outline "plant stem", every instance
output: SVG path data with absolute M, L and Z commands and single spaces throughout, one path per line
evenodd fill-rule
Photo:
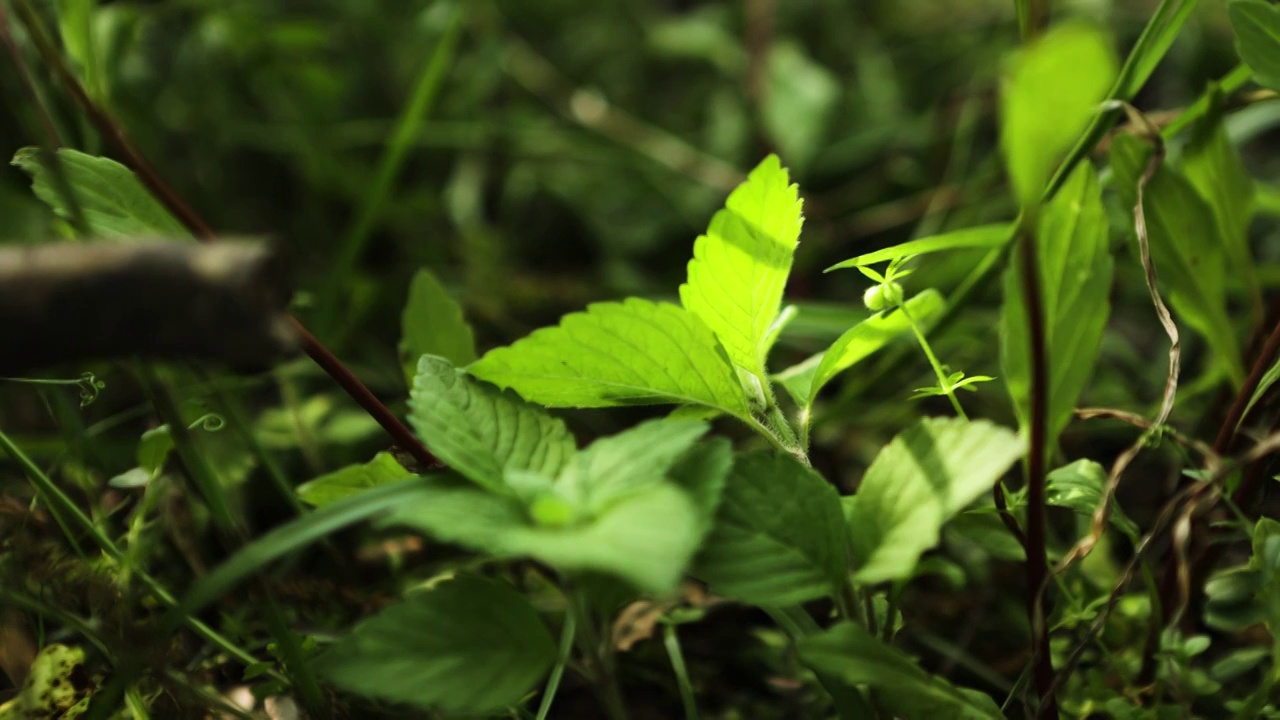
M 696 697 L 683 657 L 677 633 L 676 625 L 669 623 L 664 625 L 664 644 L 676 678 L 680 694 L 686 720 L 699 720 Z
M 576 615 L 571 609 L 564 616 L 558 659 L 551 672 L 543 692 L 542 697 L 535 720 L 546 720 L 551 707 L 566 666 L 569 660 L 576 635 Z
M 566 586 L 565 590 L 571 612 L 577 615 L 577 637 L 578 643 L 585 656 L 592 661 L 587 665 L 592 675 L 593 685 L 609 720 L 628 720 L 629 716 L 618 685 L 611 649 L 601 637 L 600 631 L 596 628 L 581 596 L 572 586 Z
M 1048 388 L 1048 364 L 1045 349 L 1045 333 L 1036 241 L 1029 222 L 1025 222 L 1018 238 L 1020 252 L 1017 254 L 1028 320 L 1031 374 L 1028 458 L 1026 464 L 1027 483 L 1026 546 L 1027 565 L 1026 572 L 1028 613 L 1032 636 L 1032 663 L 1037 693 L 1042 702 L 1036 717 L 1058 718 L 1056 701 L 1049 693 L 1054 677 L 1049 644 L 1045 592 L 1048 575 L 1046 550 L 1045 509 L 1046 504 L 1045 465 Z
M 968 417 L 960 403 L 945 371 L 932 349 L 919 323 L 914 319 L 907 309 L 905 303 L 899 303 L 898 308 L 908 321 L 918 341 L 938 379 L 940 387 L 944 390 L 958 417 L 968 421 Z

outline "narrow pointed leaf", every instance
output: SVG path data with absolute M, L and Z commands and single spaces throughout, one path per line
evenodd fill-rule
M 411 282 L 408 299 L 404 307 L 401 321 L 402 333 L 400 345 L 401 360 L 405 365 L 407 375 L 411 384 L 420 356 L 429 354 L 445 358 L 458 367 L 463 367 L 477 359 L 472 330 L 465 320 L 460 306 L 431 272 L 423 269 L 417 272 Z
M 765 360 L 770 328 L 778 314 L 802 224 L 801 205 L 797 191 L 776 156 L 768 156 L 750 175 L 747 181 L 731 194 L 724 209 L 716 213 L 706 234 L 698 238 L 694 247 L 694 259 L 688 264 L 688 280 L 680 289 L 681 302 L 686 309 L 700 317 L 719 339 L 732 363 L 753 374 L 762 381 L 765 377 Z
M 56 151 L 63 170 L 91 230 L 96 236 L 109 238 L 164 237 L 190 237 L 190 233 L 157 201 L 128 168 L 108 158 L 97 157 L 69 149 L 61 149 Z M 16 154 L 11 162 L 33 178 L 33 192 L 62 219 L 70 220 L 71 212 L 48 170 L 40 160 L 38 148 L 22 148 Z
M 1110 310 L 1109 296 L 1114 264 L 1108 249 L 1109 230 L 1098 181 L 1091 165 L 1081 164 L 1052 201 L 1043 208 L 1036 234 L 1046 354 L 1049 360 L 1049 397 L 1046 443 L 1051 448 L 1069 421 L 1075 404 L 1090 379 Z M 1021 424 L 1025 429 L 1030 400 L 1030 353 L 1024 289 L 1016 256 L 1005 273 L 1001 345 L 1005 381 Z
M 877 699 L 893 710 L 893 716 L 910 718 L 943 717 L 970 720 L 1000 720 L 1004 715 L 989 696 L 979 692 L 955 687 L 941 677 L 925 673 L 915 660 L 896 648 L 886 644 L 860 625 L 846 621 L 820 633 L 803 638 L 798 642 L 801 660 L 811 668 L 851 686 L 865 686 L 875 690 Z
M 566 315 L 558 326 L 542 329 L 510 346 L 491 351 L 467 369 L 477 377 L 515 391 L 529 401 L 552 407 L 598 407 L 659 404 L 702 404 L 739 417 L 749 416 L 745 395 L 733 369 L 711 331 L 697 316 L 675 305 L 632 298 L 620 303 L 600 303 L 589 306 L 588 311 Z
M 335 684 L 351 692 L 426 709 L 437 708 L 455 712 L 488 713 L 516 703 L 541 680 L 553 664 L 557 654 L 554 640 L 526 598 L 505 583 L 472 575 L 462 575 L 412 595 L 357 625 L 353 631 L 314 660 L 319 672 Z
M 1000 142 L 1014 191 L 1023 207 L 1035 205 L 1063 155 L 1089 123 L 1116 78 L 1117 64 L 1109 39 L 1095 29 L 1080 24 L 1065 24 L 1057 26 L 1010 58 L 1003 77 L 1000 102 L 1001 118 Z
M 788 605 L 830 595 L 837 590 L 848 569 L 848 543 L 838 496 L 831 484 L 787 454 L 757 453 L 739 457 L 731 472 L 715 526 L 697 558 L 693 574 L 709 584 L 713 592 L 753 604 Z
M 827 268 L 824 272 L 867 265 L 938 252 L 961 249 L 990 248 L 1002 246 L 1011 239 L 1013 229 L 1007 222 L 967 228 L 937 235 L 920 238 L 869 253 L 854 257 Z
M 574 439 L 562 421 L 552 417 L 542 409 L 510 393 L 476 381 L 441 358 L 428 355 L 421 358 L 411 394 L 409 422 L 428 448 L 447 465 L 478 484 L 494 490 L 502 489 L 505 472 L 511 470 L 530 471 L 553 477 L 562 470 L 576 451 Z
M 1145 188 L 1145 212 L 1151 256 L 1167 298 L 1177 315 L 1206 339 L 1213 352 L 1214 359 L 1237 386 L 1243 381 L 1244 372 L 1236 333 L 1227 310 L 1225 264 L 1213 212 L 1187 180 L 1175 170 L 1161 165 Z M 1136 202 L 1137 183 L 1146 166 L 1151 149 L 1136 137 L 1121 133 L 1111 145 L 1111 160 L 1117 190 L 1127 209 L 1131 210 Z
M 856 569 L 855 579 L 866 584 L 905 579 L 911 575 L 921 554 L 937 544 L 943 524 L 987 491 L 1024 452 L 1024 441 L 1010 431 L 985 421 L 970 422 L 954 418 L 931 418 L 922 421 L 900 434 L 879 453 L 867 471 L 853 500 L 846 505 Z

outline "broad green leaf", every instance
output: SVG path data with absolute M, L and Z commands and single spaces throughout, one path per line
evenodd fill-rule
M 1248 239 L 1248 231 L 1255 209 L 1255 190 L 1253 181 L 1246 171 L 1239 151 L 1229 138 L 1222 121 L 1221 96 L 1215 95 L 1216 99 L 1212 111 L 1202 118 L 1193 126 L 1191 139 L 1183 151 L 1181 167 L 1185 177 L 1207 203 L 1215 218 L 1224 251 L 1232 271 L 1242 279 L 1251 293 L 1258 293 L 1257 279 Z
M 840 99 L 841 85 L 833 73 L 810 57 L 802 46 L 794 42 L 783 40 L 773 45 L 767 55 L 768 92 L 763 95 L 760 113 L 763 127 L 788 163 L 799 169 L 807 166 L 822 148 L 830 121 Z
M 91 230 L 96 236 L 128 238 L 145 237 L 190 237 L 190 233 L 157 201 L 128 168 L 108 158 L 97 157 L 69 149 L 59 149 L 57 153 L 62 168 Z M 33 177 L 33 192 L 62 219 L 70 220 L 70 212 L 49 173 L 39 157 L 40 149 L 27 147 L 19 149 L 11 163 Z
M 845 621 L 821 633 L 802 638 L 798 644 L 800 658 L 808 666 L 851 686 L 866 686 L 876 691 L 876 698 L 892 710 L 893 716 L 908 718 L 942 718 L 1000 720 L 1005 716 L 990 697 L 983 693 L 956 687 L 940 677 L 928 674 L 920 668 L 916 661 L 898 649 L 884 643 L 860 625 Z
M 702 404 L 741 418 L 749 417 L 746 397 L 736 375 L 711 331 L 697 316 L 675 305 L 632 298 L 620 303 L 591 304 L 586 311 L 565 316 L 558 326 L 541 329 L 508 347 L 495 349 L 467 368 L 471 374 L 505 388 L 513 389 L 527 400 L 549 407 L 600 407 L 660 404 Z
M 1237 39 L 1236 48 L 1242 60 L 1252 69 L 1255 81 L 1271 89 L 1280 89 L 1280 10 L 1269 3 L 1261 0 L 1236 0 L 1228 4 L 1228 14 Z
M 669 469 L 709 428 L 704 421 L 659 419 L 645 422 L 619 434 L 599 439 L 583 450 L 568 464 L 556 482 L 561 492 L 590 514 L 595 515 L 620 498 L 663 482 Z
M 796 189 L 775 155 L 766 158 L 730 196 L 724 209 L 716 213 L 706 234 L 696 240 L 686 283 L 680 287 L 681 302 L 687 310 L 701 318 L 720 341 L 731 362 L 763 383 L 769 332 L 779 312 L 802 224 L 801 205 Z
M 1001 120 L 1000 141 L 1015 194 L 1024 208 L 1037 204 L 1046 185 L 1061 158 L 1088 124 L 1116 78 L 1117 64 L 1108 38 L 1095 29 L 1080 24 L 1061 24 L 1011 57 L 1005 68 L 1000 97 Z
M 390 453 L 383 452 L 378 454 L 368 463 L 352 465 L 324 475 L 298 486 L 296 492 L 301 500 L 311 505 L 319 507 L 347 498 L 369 488 L 390 484 L 403 479 L 410 474 Z
M 715 517 L 720 506 L 728 477 L 734 463 L 732 445 L 726 438 L 716 437 L 698 444 L 675 463 L 668 473 L 669 479 L 688 494 L 697 510 L 701 529 L 699 540 L 713 527 Z
M 967 228 L 937 235 L 920 238 L 879 250 L 854 257 L 827 268 L 824 272 L 847 268 L 851 268 L 949 250 L 999 247 L 1008 242 L 1013 235 L 1013 229 L 1007 222 Z
M 839 337 L 827 350 L 781 372 L 774 376 L 802 408 L 811 406 L 822 388 L 836 376 L 910 331 L 910 325 L 905 314 L 895 309 L 878 313 L 855 325 Z M 928 289 L 906 301 L 907 312 L 926 330 L 945 310 L 945 300 L 936 290 Z
M 848 571 L 848 545 L 838 494 L 828 482 L 788 454 L 760 452 L 738 457 L 731 472 L 715 524 L 695 562 L 693 574 L 708 583 L 714 593 L 759 605 L 788 605 L 834 594 Z
M 1109 231 L 1099 183 L 1091 165 L 1082 163 L 1055 197 L 1043 208 L 1034 240 L 1038 246 L 1039 273 L 1049 377 L 1046 443 L 1051 448 L 1070 420 L 1075 404 L 1090 379 L 1110 311 L 1109 296 L 1114 264 L 1108 249 Z M 1005 272 L 1001 338 L 1001 350 L 1004 378 L 1021 425 L 1026 427 L 1030 404 L 1030 352 L 1024 290 L 1020 269 L 1020 247 Z
M 410 383 L 412 383 L 418 360 L 422 355 L 434 355 L 445 358 L 458 368 L 470 364 L 477 358 L 472 330 L 465 320 L 461 306 L 454 300 L 431 272 L 422 268 L 415 275 L 410 285 L 409 296 L 402 314 L 400 352 Z
M 443 541 L 454 543 L 498 557 L 533 557 L 563 571 L 599 571 L 620 577 L 649 592 L 664 593 L 675 589 L 701 537 L 699 511 L 686 492 L 667 482 L 651 486 L 613 503 L 598 516 L 563 527 L 538 526 L 516 498 L 499 496 L 446 478 L 435 477 L 420 489 L 417 498 L 401 504 L 386 522 L 416 528 Z
M 1161 165 L 1145 188 L 1144 205 L 1151 256 L 1159 279 L 1175 312 L 1208 341 L 1215 360 L 1237 387 L 1243 382 L 1244 374 L 1237 337 L 1227 309 L 1225 264 L 1212 211 L 1187 180 L 1173 169 Z M 1111 144 L 1111 160 L 1116 186 L 1127 209 L 1131 211 L 1136 202 L 1137 183 L 1147 164 L 1151 149 L 1136 137 L 1120 133 Z
M 1091 517 L 1101 503 L 1108 473 L 1097 461 L 1082 459 L 1049 472 L 1046 477 L 1046 502 L 1054 506 L 1068 508 L 1085 517 Z M 1140 536 L 1138 526 L 1125 515 L 1118 505 L 1113 503 L 1110 512 L 1110 522 L 1136 544 Z
M 530 471 L 553 477 L 563 470 L 576 451 L 574 439 L 562 421 L 552 417 L 540 408 L 515 396 L 474 380 L 442 358 L 427 355 L 421 358 L 411 394 L 409 421 L 426 446 L 444 463 L 472 481 L 492 490 L 502 489 L 504 482 L 504 473 L 511 470 Z
M 899 434 L 875 457 L 847 511 L 858 582 L 866 584 L 909 578 L 921 554 L 937 544 L 942 525 L 989 489 L 1025 451 L 1024 441 L 1009 430 L 984 421 L 970 422 L 956 418 L 927 418 Z
M 423 708 L 438 708 L 454 712 L 491 712 L 516 703 L 540 681 L 554 663 L 557 654 L 554 640 L 528 600 L 506 583 L 467 574 L 459 576 L 409 596 L 357 625 L 351 633 L 314 659 L 318 672 L 336 685 L 354 693 Z

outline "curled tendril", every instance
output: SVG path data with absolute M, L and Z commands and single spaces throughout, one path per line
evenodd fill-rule
M 91 372 L 83 372 L 76 384 L 79 389 L 80 407 L 85 407 L 95 401 L 100 393 L 106 386 L 105 382 L 96 378 L 95 374 Z
M 203 415 L 198 418 L 188 426 L 188 429 L 194 430 L 198 427 L 208 432 L 215 432 L 219 431 L 225 427 L 226 421 L 224 417 L 218 414 L 210 412 Z

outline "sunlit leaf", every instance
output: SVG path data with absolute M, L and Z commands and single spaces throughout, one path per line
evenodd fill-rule
M 472 330 L 465 320 L 460 306 L 432 273 L 422 268 L 416 273 L 410 286 L 409 295 L 402 314 L 400 352 L 407 376 L 412 384 L 419 357 L 426 354 L 442 357 L 459 367 L 469 364 L 477 358 Z
M 706 234 L 699 237 L 694 246 L 694 258 L 688 265 L 688 280 L 680 289 L 681 302 L 687 310 L 701 318 L 721 342 L 731 362 L 763 382 L 771 327 L 779 313 L 783 294 L 802 225 L 801 206 L 797 191 L 776 156 L 767 157 L 729 197 L 723 210 L 716 213 Z
M 632 298 L 620 303 L 600 303 L 589 306 L 587 311 L 564 316 L 558 326 L 541 329 L 510 346 L 493 350 L 467 369 L 479 378 L 516 391 L 527 400 L 551 407 L 598 407 L 657 404 L 702 404 L 742 418 L 748 416 L 747 401 L 733 369 L 711 331 L 697 316 L 675 305 Z
M 1095 29 L 1080 24 L 1060 24 L 1010 58 L 1004 73 L 1000 96 L 1001 121 L 1000 140 L 1014 191 L 1023 207 L 1035 205 L 1062 156 L 1088 124 L 1116 78 L 1117 64 L 1109 39 Z
M 97 157 L 69 149 L 61 149 L 56 152 L 63 171 L 92 233 L 100 237 L 190 237 L 188 231 L 157 201 L 128 168 L 108 158 Z M 11 162 L 33 178 L 33 192 L 62 219 L 71 220 L 71 211 L 39 156 L 40 150 L 36 148 L 21 148 Z
M 1012 227 L 1007 223 L 992 224 L 967 228 L 942 234 L 920 238 L 879 250 L 854 257 L 827 268 L 825 272 L 911 257 L 950 250 L 998 247 L 1008 242 L 1012 236 Z
M 754 604 L 783 605 L 815 599 L 835 592 L 848 570 L 848 545 L 838 495 L 829 483 L 791 456 L 777 453 L 757 453 L 738 457 L 731 472 L 715 524 L 695 562 L 694 575 L 707 582 L 715 593 Z
M 1109 296 L 1114 264 L 1108 249 L 1109 231 L 1097 176 L 1090 165 L 1083 162 L 1051 202 L 1043 208 L 1036 235 L 1045 348 L 1049 372 L 1046 444 L 1052 448 L 1071 417 L 1075 404 L 1091 377 L 1110 310 Z M 1024 290 L 1018 249 L 1004 276 L 1004 301 L 1001 325 L 1001 353 L 1005 381 L 1021 424 L 1026 427 L 1030 409 L 1030 352 Z
M 513 470 L 530 471 L 553 477 L 562 470 L 576 451 L 574 439 L 562 421 L 551 416 L 544 410 L 515 396 L 474 380 L 442 358 L 428 355 L 420 359 L 411 395 L 409 421 L 426 446 L 448 466 L 480 485 L 496 490 L 503 488 L 505 472 Z
M 985 421 L 970 422 L 955 418 L 927 418 L 900 434 L 881 451 L 866 472 L 853 500 L 846 505 L 856 568 L 855 580 L 867 584 L 909 578 L 921 554 L 937 543 L 942 525 L 989 489 L 1025 451 L 1024 441 L 1008 430 Z
M 314 479 L 297 487 L 296 491 L 300 499 L 309 504 L 319 507 L 347 498 L 369 488 L 390 484 L 405 478 L 410 473 L 389 453 L 379 453 L 367 463 L 352 465 Z
M 490 712 L 518 702 L 547 672 L 556 659 L 555 642 L 529 601 L 506 583 L 471 575 L 462 575 L 411 595 L 357 625 L 352 632 L 314 660 L 318 671 L 336 685 L 355 693 L 424 708 L 437 708 L 457 712 Z

